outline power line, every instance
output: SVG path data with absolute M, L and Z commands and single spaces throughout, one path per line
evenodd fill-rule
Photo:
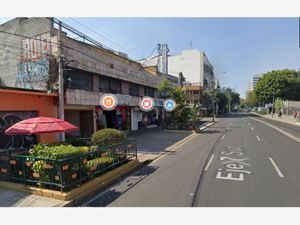
M 75 48 L 70 47 L 63 44 L 63 41 L 60 45 L 56 42 L 45 40 L 40 40 L 42 39 L 27 36 L 9 32 L 5 31 L 0 31 L 0 33 L 3 33 L 7 34 L 21 37 L 26 38 L 30 38 L 35 40 L 42 41 L 55 44 L 55 45 L 63 47 L 61 48 L 64 49 L 70 49 L 88 57 L 91 59 L 93 59 L 97 62 L 101 63 L 105 65 L 110 66 L 110 63 L 107 63 L 102 61 L 97 58 L 93 57 L 90 55 L 82 52 Z M 109 53 L 114 54 L 114 53 L 102 47 L 100 47 L 100 49 L 105 51 L 109 51 Z M 115 67 L 114 69 L 126 74 L 124 71 Z M 89 67 L 99 71 L 100 69 L 98 68 L 89 66 Z M 119 76 L 119 74 L 114 73 L 110 71 L 111 74 L 115 74 L 113 75 Z M 85 45 L 87 43 L 79 42 L 80 44 Z M 157 47 L 154 47 L 156 48 L 152 51 L 150 55 L 152 54 Z M 140 65 L 140 64 L 134 61 L 133 62 L 135 63 Z M 133 61 L 129 59 L 127 59 L 125 60 L 131 61 Z M 105 73 L 108 71 L 101 70 L 104 71 Z M 76 41 L 71 38 L 71 40 Z M 125 58 L 120 56 L 120 57 L 125 59 Z M 76 60 L 72 59 L 74 61 L 78 61 Z M 69 38 L 69 37 L 67 37 L 65 38 Z M 92 47 L 91 45 L 90 47 Z M 97 47 L 96 45 L 95 47 Z M 18 54 L 17 56 L 19 56 Z M 118 54 L 117 56 L 119 56 Z
M 115 45 L 120 47 L 121 48 L 122 48 L 132 53 L 136 56 L 140 57 L 140 55 L 136 52 L 131 50 L 126 47 L 123 46 L 111 39 L 99 33 L 94 31 L 94 30 L 90 28 L 86 25 L 74 19 L 69 17 L 68 19 L 69 19 L 80 25 L 93 33 L 100 37 L 101 37 Z M 94 28 L 97 29 L 98 29 L 98 28 L 90 24 L 89 25 L 89 26 Z

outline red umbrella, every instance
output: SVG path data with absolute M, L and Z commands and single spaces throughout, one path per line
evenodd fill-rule
M 60 119 L 47 117 L 36 117 L 34 118 L 27 119 L 19 122 L 8 128 L 5 132 L 5 134 L 10 135 L 29 135 L 33 134 L 50 133 L 59 132 L 74 131 L 79 129 L 75 126 L 71 124 L 70 123 Z

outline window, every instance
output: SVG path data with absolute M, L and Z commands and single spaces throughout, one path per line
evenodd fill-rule
M 69 70 L 67 70 L 67 71 L 64 75 L 64 85 L 66 88 L 73 89 L 77 89 L 81 90 L 92 91 L 93 89 L 93 77 L 92 73 L 91 73 L 84 71 L 73 69 Z
M 100 92 L 109 93 L 118 94 L 116 93 L 121 93 L 121 80 L 104 76 L 100 76 L 99 79 L 99 90 Z
M 139 94 L 139 85 L 138 84 L 130 83 L 129 86 L 129 95 L 134 96 L 139 96 L 137 97 L 141 96 Z
M 149 96 L 154 98 L 154 88 L 149 87 L 145 87 L 144 90 L 144 94 L 145 96 Z

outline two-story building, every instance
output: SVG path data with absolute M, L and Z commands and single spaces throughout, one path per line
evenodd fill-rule
M 92 133 L 99 129 L 107 127 L 117 128 L 127 131 L 137 130 L 139 127 L 157 124 L 162 100 L 158 98 L 157 88 L 163 77 L 155 76 L 142 67 L 141 64 L 130 59 L 124 54 L 69 37 L 65 31 L 61 36 L 61 45 L 58 45 L 58 31 L 50 18 L 16 18 L 0 26 L 0 54 L 1 60 L 0 71 L 0 77 L 5 86 L 45 91 L 49 93 L 58 91 L 58 67 L 57 60 L 59 55 L 63 65 L 65 119 L 79 127 L 79 131 L 70 133 L 69 135 L 81 137 L 90 137 Z M 118 99 L 118 107 L 112 111 L 104 111 L 100 105 L 100 98 L 105 93 L 114 93 Z M 138 106 L 141 96 L 150 96 L 154 98 L 156 107 L 150 113 L 142 112 Z

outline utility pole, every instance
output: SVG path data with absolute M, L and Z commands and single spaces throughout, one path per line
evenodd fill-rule
M 274 111 L 274 87 L 272 90 L 273 99 L 272 100 L 272 117 L 273 119 Z
M 61 57 L 62 49 L 61 35 L 62 31 L 62 26 L 61 21 L 59 21 L 58 38 L 58 60 L 57 58 L 58 66 L 58 74 L 59 92 L 59 108 L 58 112 L 59 116 L 60 119 L 64 120 L 64 87 L 63 72 L 62 61 Z M 60 142 L 64 142 L 65 140 L 65 134 L 64 132 L 59 134 L 59 140 Z

